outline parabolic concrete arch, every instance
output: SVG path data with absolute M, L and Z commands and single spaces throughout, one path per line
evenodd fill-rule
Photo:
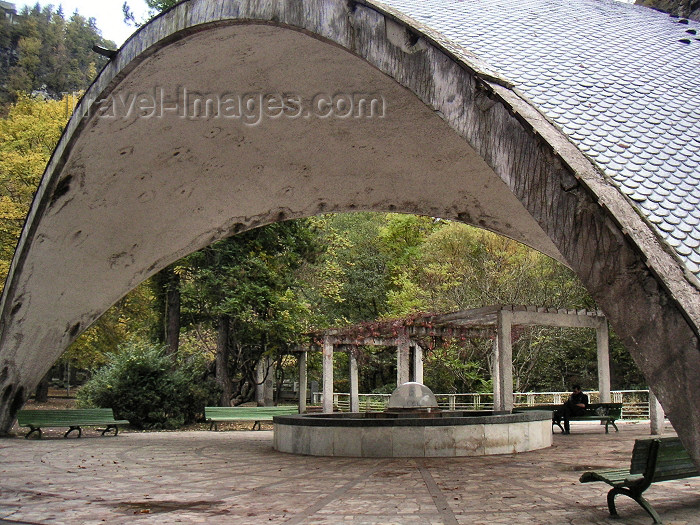
M 272 222 L 327 212 L 366 210 L 418 213 L 464 221 L 512 237 L 565 262 L 578 273 L 636 360 L 691 454 L 700 464 L 700 413 L 693 407 L 700 387 L 700 294 L 692 261 L 665 242 L 662 233 L 606 173 L 603 167 L 515 84 L 453 40 L 393 8 L 370 1 L 320 0 L 192 0 L 177 5 L 142 28 L 117 52 L 79 104 L 47 168 L 23 231 L 0 305 L 0 431 L 7 431 L 31 390 L 67 346 L 114 302 L 149 276 L 179 258 L 228 235 Z M 432 7 L 447 17 L 451 1 Z M 470 3 L 454 3 L 468 12 Z

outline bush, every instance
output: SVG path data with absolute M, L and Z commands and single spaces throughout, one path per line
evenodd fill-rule
M 202 357 L 190 356 L 186 359 L 176 359 L 165 354 L 164 349 L 148 344 L 130 343 L 121 348 L 108 365 L 99 370 L 78 392 L 78 405 L 84 407 L 94 407 L 113 408 L 116 419 L 128 419 L 132 425 L 138 428 L 177 428 L 201 418 L 205 405 L 216 404 L 219 395 L 216 383 L 206 377 L 206 366 Z

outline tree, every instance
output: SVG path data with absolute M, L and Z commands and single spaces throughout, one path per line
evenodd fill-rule
M 119 349 L 135 341 L 141 340 L 145 341 L 149 339 L 149 331 L 154 321 L 154 315 L 152 306 L 154 299 L 150 287 L 145 283 L 138 286 L 109 309 L 76 340 L 72 343 L 61 357 L 58 363 L 69 362 L 78 369 L 95 370 L 107 364 L 114 355 L 118 353 Z
M 161 12 L 168 9 L 172 7 L 182 0 L 146 0 L 146 4 L 152 9 L 158 12 Z
M 150 8 L 150 15 L 153 16 L 158 13 L 162 12 L 172 7 L 182 0 L 145 0 L 146 5 Z M 146 23 L 146 21 L 137 21 L 129 5 L 128 1 L 124 1 L 122 8 L 125 23 L 136 26 L 140 26 Z
M 180 315 L 180 308 L 181 300 L 179 268 L 177 265 L 170 265 L 159 272 L 149 280 L 154 294 L 154 304 L 156 321 L 153 339 L 159 343 L 164 344 L 168 355 L 176 355 L 179 349 L 180 327 L 181 322 Z
M 0 281 L 4 284 L 20 233 L 45 166 L 60 136 L 72 109 L 73 100 L 69 97 L 59 101 L 24 95 L 20 95 L 16 103 L 10 106 L 8 115 L 0 120 Z
M 232 398 L 249 399 L 254 391 L 256 365 L 263 355 L 279 358 L 300 341 L 301 334 L 308 330 L 309 307 L 299 296 L 297 289 L 299 284 L 294 272 L 304 261 L 313 258 L 316 248 L 312 229 L 307 221 L 300 220 L 273 224 L 231 237 L 187 257 L 183 279 L 183 304 L 184 316 L 189 327 L 204 326 L 216 331 L 216 376 L 223 393 L 221 403 L 225 406 L 230 405 Z M 237 377 L 236 390 L 230 382 L 232 374 Z
M 10 24 L 4 20 L 0 21 L 0 84 L 0 104 L 16 100 L 17 93 L 41 93 L 50 98 L 60 98 L 69 93 L 85 90 L 95 77 L 98 70 L 106 64 L 107 58 L 92 52 L 92 46 L 96 44 L 106 47 L 115 47 L 114 43 L 103 38 L 93 18 L 86 19 L 76 11 L 67 22 L 60 7 L 56 12 L 51 4 L 42 8 L 37 4 L 32 8 L 25 7 L 15 19 L 16 23 Z
M 539 306 L 581 308 L 594 306 L 584 287 L 572 272 L 556 261 L 517 242 L 496 234 L 459 223 L 442 221 L 424 240 L 393 278 L 394 286 L 389 295 L 389 303 L 392 312 L 403 313 L 415 311 L 451 311 L 497 304 L 535 304 Z
M 77 394 L 80 406 L 113 408 L 117 418 L 129 419 L 130 424 L 138 428 L 175 428 L 194 421 L 203 416 L 204 407 L 212 403 L 216 393 L 216 386 L 207 379 L 201 357 L 180 355 L 175 361 L 159 347 L 143 343 L 130 343 L 113 356 L 108 365 L 100 369 Z
M 666 12 L 676 16 L 686 17 L 700 22 L 700 0 L 637 0 L 636 3 L 642 5 Z
M 363 213 L 342 214 L 313 218 L 320 244 L 326 248 L 312 264 L 308 264 L 302 269 L 301 278 L 309 284 L 304 290 L 305 297 L 313 306 L 313 310 L 318 314 L 314 319 L 316 326 L 323 327 L 374 320 L 387 314 L 386 298 L 390 283 L 387 265 L 390 257 L 378 248 L 378 239 L 386 218 L 384 214 Z

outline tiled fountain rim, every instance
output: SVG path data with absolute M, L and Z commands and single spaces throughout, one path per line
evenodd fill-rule
M 491 415 L 456 416 L 450 414 L 463 413 L 469 413 L 469 411 L 444 411 L 443 415 L 447 413 L 449 417 L 433 418 L 423 418 L 419 417 L 407 418 L 403 417 L 382 419 L 365 417 L 363 413 L 306 414 L 282 416 L 275 416 L 273 420 L 274 424 L 281 425 L 327 427 L 392 427 L 433 426 L 494 425 L 498 425 L 536 421 L 551 420 L 551 411 L 531 411 L 511 414 L 505 413 L 495 413 Z

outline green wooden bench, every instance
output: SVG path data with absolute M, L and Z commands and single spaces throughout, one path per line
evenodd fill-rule
M 217 423 L 241 421 L 254 421 L 252 429 L 255 430 L 256 426 L 260 430 L 260 421 L 272 421 L 274 416 L 297 414 L 299 409 L 295 406 L 252 407 L 246 406 L 238 406 L 236 407 L 205 407 L 205 420 L 210 423 L 210 430 L 214 429 L 218 430 Z
M 622 413 L 622 403 L 592 403 L 587 406 L 583 415 L 579 416 L 572 416 L 568 421 L 600 421 L 601 425 L 605 424 L 605 432 L 609 434 L 609 425 L 613 425 L 615 431 L 619 431 L 614 421 L 621 419 Z M 554 413 L 554 411 L 561 408 L 561 405 L 528 405 L 530 406 L 516 407 L 514 411 L 545 410 Z M 564 432 L 561 422 L 556 421 L 553 417 L 552 422 L 552 429 L 557 426 Z
M 681 479 L 700 475 L 699 471 L 677 437 L 636 440 L 632 454 L 630 469 L 595 471 L 585 472 L 580 478 L 581 483 L 601 481 L 614 487 L 608 492 L 607 499 L 608 507 L 610 514 L 613 518 L 618 517 L 615 506 L 614 499 L 618 494 L 623 494 L 635 500 L 653 519 L 655 524 L 662 524 L 659 516 L 642 494 L 652 483 L 656 482 Z
M 82 436 L 82 427 L 86 426 L 105 427 L 102 433 L 103 437 L 108 431 L 113 430 L 115 437 L 118 433 L 118 425 L 129 425 L 128 420 L 115 420 L 112 408 L 99 408 L 95 409 L 40 410 L 20 410 L 17 417 L 20 427 L 29 427 L 30 429 L 25 438 L 37 431 L 39 439 L 42 434 L 41 428 L 56 427 L 70 427 L 64 435 L 65 438 L 74 430 L 78 430 L 78 437 Z

